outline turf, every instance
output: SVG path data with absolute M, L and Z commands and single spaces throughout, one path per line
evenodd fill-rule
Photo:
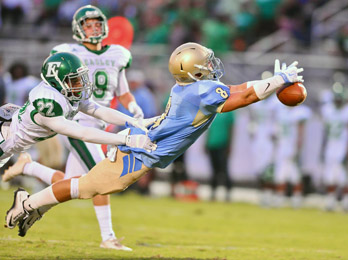
M 128 193 L 112 196 L 112 209 L 114 229 L 118 237 L 125 237 L 124 244 L 132 248 L 134 252 L 123 252 L 99 248 L 100 235 L 98 226 L 91 201 L 71 201 L 54 208 L 45 215 L 43 219 L 36 223 L 25 238 L 17 237 L 17 230 L 11 230 L 0 227 L 0 259 L 187 259 L 222 259 L 245 260 L 269 259 L 284 260 L 312 260 L 348 259 L 348 234 L 347 229 L 348 215 L 341 213 L 328 213 L 315 209 L 264 209 L 254 205 L 235 203 L 189 202 L 181 202 L 168 198 L 155 199 Z M 13 191 L 0 191 L 0 217 L 4 220 L 6 210 L 12 205 Z

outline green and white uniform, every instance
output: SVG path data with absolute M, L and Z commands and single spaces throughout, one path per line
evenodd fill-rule
M 81 106 L 88 105 L 89 101 L 87 100 L 76 102 L 70 102 L 54 88 L 42 82 L 30 92 L 28 100 L 23 107 L 15 112 L 12 117 L 12 121 L 7 132 L 8 134 L 0 145 L 0 167 L 9 160 L 14 153 L 18 153 L 28 149 L 34 144 L 40 141 L 53 137 L 57 133 L 48 128 L 38 125 L 34 118 L 36 114 L 40 114 L 42 116 L 51 118 L 52 117 L 64 116 L 66 119 L 71 120 L 81 108 Z
M 107 46 L 100 51 L 92 51 L 88 49 L 83 45 L 79 44 L 70 44 L 66 43 L 57 46 L 52 49 L 51 53 L 62 52 L 71 52 L 81 59 L 89 69 L 89 78 L 95 84 L 95 89 L 92 95 L 91 99 L 101 105 L 109 107 L 112 99 L 116 96 L 120 96 L 130 91 L 125 76 L 125 69 L 130 66 L 132 59 L 130 52 L 120 45 L 111 45 Z M 95 119 L 95 118 L 79 113 L 73 120 L 79 120 L 79 123 L 88 126 L 93 126 L 102 129 L 104 128 L 104 123 Z
M 66 43 L 54 47 L 51 53 L 60 52 L 70 52 L 78 56 L 85 64 L 89 69 L 89 74 L 90 80 L 95 84 L 95 89 L 92 95 L 91 99 L 97 103 L 104 106 L 110 106 L 110 103 L 114 96 L 120 96 L 128 92 L 129 89 L 125 74 L 125 69 L 129 67 L 132 60 L 131 53 L 126 49 L 119 45 L 113 45 L 107 46 L 99 51 L 91 51 L 81 44 L 70 44 Z M 62 137 L 67 148 L 71 151 L 67 161 L 65 178 L 68 178 L 86 173 L 97 163 L 105 158 L 100 145 L 85 142 L 67 137 Z M 73 118 L 81 125 L 102 129 L 106 128 L 104 122 L 93 117 L 79 113 Z

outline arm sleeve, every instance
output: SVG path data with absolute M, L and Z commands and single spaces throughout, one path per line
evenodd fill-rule
M 126 78 L 126 73 L 124 69 L 119 72 L 118 85 L 115 91 L 116 96 L 120 96 L 128 92 L 130 92 L 128 82 Z
M 87 102 L 82 106 L 81 107 L 81 112 L 102 120 L 110 124 L 121 125 L 123 125 L 127 122 L 131 124 L 135 121 L 135 119 L 131 117 L 116 110 L 107 107 L 101 106 L 96 103 L 92 101 Z
M 269 96 L 278 89 L 283 86 L 284 82 L 283 78 L 279 75 L 275 75 L 275 76 L 263 80 L 251 81 L 247 82 L 247 87 L 253 87 L 257 96 L 260 100 L 267 98 Z
M 203 113 L 207 115 L 209 114 L 213 114 L 220 111 L 221 110 L 223 105 L 226 101 L 230 95 L 230 91 L 229 87 L 221 83 L 217 82 L 213 82 L 213 86 L 211 81 L 209 84 L 205 84 L 201 90 L 204 90 L 200 93 L 201 101 L 200 108 Z
M 63 116 L 55 117 L 45 117 L 39 114 L 35 115 L 35 121 L 39 124 L 47 127 L 59 134 L 60 134 L 87 142 L 102 144 L 120 145 L 124 145 L 126 141 L 126 136 L 117 134 L 109 133 L 95 128 L 82 126 L 77 123 L 78 122 L 67 120 Z

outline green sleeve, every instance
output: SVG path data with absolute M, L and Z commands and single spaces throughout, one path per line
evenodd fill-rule
M 53 99 L 39 98 L 40 99 L 36 99 L 33 103 L 34 108 L 35 107 L 36 112 L 46 117 L 52 117 L 63 116 L 63 110 L 60 104 L 58 103 L 54 100 Z

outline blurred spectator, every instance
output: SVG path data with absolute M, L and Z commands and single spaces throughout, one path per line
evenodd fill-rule
M 250 44 L 254 42 L 255 40 L 254 30 L 257 20 L 256 16 L 256 12 L 254 4 L 255 3 L 251 1 L 247 1 L 242 3 L 241 2 L 240 10 L 237 14 L 233 16 L 233 19 L 235 24 L 238 31 L 239 39 L 245 41 L 245 44 Z M 235 47 L 237 46 L 233 47 L 238 51 L 240 51 L 241 50 Z
M 5 105 L 5 95 L 6 97 L 5 85 L 4 81 L 1 75 L 0 76 L 0 105 L 1 107 L 4 103 Z
M 212 189 L 212 199 L 228 201 L 231 187 L 232 187 L 232 183 L 229 176 L 228 169 L 228 161 L 232 139 L 231 137 L 233 128 L 235 113 L 222 113 L 217 115 L 207 132 L 206 149 L 208 153 L 210 160 L 212 168 L 212 176 L 210 184 Z
M 57 17 L 58 15 L 60 25 L 64 26 L 71 27 L 71 23 L 74 14 L 77 9 L 84 5 L 81 0 L 73 0 L 69 1 L 63 1 L 60 5 L 57 11 Z
M 5 105 L 6 92 L 6 88 L 3 76 L 3 68 L 2 59 L 2 55 L 0 52 L 0 105 L 1 107 L 4 103 Z
M 231 44 L 232 40 L 235 36 L 236 33 L 234 28 L 227 15 L 219 15 L 214 18 L 207 19 L 204 23 L 202 29 L 202 41 L 205 46 L 214 50 L 214 52 L 219 53 L 225 52 L 231 49 Z
M 257 25 L 255 29 L 255 33 L 258 39 L 273 32 L 277 29 L 277 25 L 275 21 L 276 17 L 278 13 L 278 9 L 282 1 L 283 0 L 256 0 L 255 3 L 258 9 L 258 18 Z
M 345 25 L 341 27 L 338 33 L 337 39 L 338 43 L 339 49 L 340 50 L 342 55 L 347 58 L 348 56 L 348 24 L 345 24 Z
M 291 33 L 294 38 L 305 46 L 310 46 L 311 28 L 311 22 L 312 16 L 311 18 L 313 8 L 310 8 L 310 6 L 304 4 L 300 1 L 294 0 L 287 0 L 279 9 L 280 16 L 279 23 L 280 27 L 285 30 Z
M 153 44 L 166 44 L 168 41 L 169 36 L 170 32 L 170 26 L 166 23 L 165 22 L 161 16 L 156 16 L 154 17 L 153 18 L 153 22 L 150 22 L 151 26 L 147 31 L 145 38 L 146 43 Z M 154 15 L 150 13 L 149 15 Z
M 144 118 L 154 117 L 154 116 L 158 115 L 157 103 L 155 97 L 147 85 L 146 82 L 145 76 L 143 72 L 139 70 L 129 70 L 127 73 L 127 77 L 129 85 L 130 90 L 134 96 L 137 103 L 142 109 L 144 114 Z M 116 108 L 123 113 L 133 116 L 129 111 L 120 104 Z
M 172 29 L 172 31 L 169 37 L 170 49 L 173 50 L 178 46 L 186 42 L 201 42 L 202 38 L 201 25 L 198 23 L 194 22 L 191 24 L 187 25 L 182 22 L 182 21 L 178 20 L 173 24 Z
M 32 6 L 31 5 L 31 1 L 27 0 L 2 0 L 1 3 L 1 15 L 3 20 L 4 26 L 7 22 L 13 25 L 18 25 L 23 19 L 27 13 L 28 13 Z
M 28 97 L 30 90 L 38 84 L 40 80 L 33 76 L 28 75 L 28 67 L 25 63 L 21 62 L 15 62 L 10 66 L 9 71 L 11 77 L 8 82 L 5 82 L 6 86 L 6 103 L 12 103 L 21 106 L 25 103 Z
M 58 24 L 58 13 L 59 7 L 63 2 L 65 0 L 43 0 L 41 13 L 40 13 L 35 22 L 36 27 L 37 26 L 44 25 L 48 24 L 54 26 L 51 28 L 55 28 Z
M 188 177 L 187 170 L 186 172 L 185 157 L 185 153 L 184 153 L 172 162 L 172 170 L 170 174 L 171 191 L 171 195 L 176 198 L 180 198 L 178 199 L 184 198 L 186 193 L 187 193 L 188 189 L 186 189 L 187 183 L 190 187 L 191 182 Z M 189 192 L 189 195 L 191 195 L 191 192 Z

